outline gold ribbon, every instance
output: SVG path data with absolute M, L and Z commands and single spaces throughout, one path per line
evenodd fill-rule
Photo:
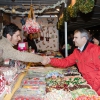
M 33 9 L 33 5 L 31 3 L 30 8 L 30 10 L 28 15 L 28 19 L 29 18 L 35 19 L 34 10 Z

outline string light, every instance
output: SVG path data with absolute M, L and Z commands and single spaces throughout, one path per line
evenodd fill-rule
M 12 12 L 13 13 L 17 12 L 16 11 L 13 7 Z
M 60 11 L 60 9 L 58 8 L 55 10 Z

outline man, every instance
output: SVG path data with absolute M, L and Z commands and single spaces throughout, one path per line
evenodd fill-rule
M 95 44 L 100 46 L 100 35 L 98 34 L 94 34 L 93 37 L 92 42 Z
M 11 23 L 11 24 L 5 26 L 5 28 L 3 30 L 3 34 L 1 35 L 3 35 L 1 39 L 0 40 L 0 49 L 4 50 L 3 51 L 3 56 L 2 54 L 3 59 L 9 59 L 18 60 L 26 62 L 39 62 L 43 63 L 45 60 L 43 60 L 47 57 L 44 57 L 34 54 L 26 52 L 21 52 L 13 48 L 13 46 L 17 45 L 18 43 L 21 39 L 20 34 L 21 36 L 20 29 L 16 25 Z
M 89 42 L 87 41 L 89 40 L 88 31 L 87 31 L 84 29 L 79 29 L 74 32 L 74 37 L 73 41 L 75 42 L 75 46 L 79 47 L 77 48 L 76 48 L 72 54 L 65 58 L 61 59 L 54 58 L 50 59 L 47 59 L 44 64 L 50 63 L 53 66 L 55 66 L 63 68 L 74 65 L 75 64 L 77 64 L 79 70 L 84 78 L 87 80 L 88 84 L 90 84 L 95 91 L 100 95 L 100 47 L 96 45 Z

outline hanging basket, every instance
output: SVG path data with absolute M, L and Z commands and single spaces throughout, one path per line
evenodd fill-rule
M 29 34 L 35 34 L 40 32 L 40 27 L 38 23 L 36 21 L 35 14 L 34 16 L 33 6 L 31 4 L 30 9 L 27 20 L 26 21 L 25 25 L 22 26 L 23 30 Z

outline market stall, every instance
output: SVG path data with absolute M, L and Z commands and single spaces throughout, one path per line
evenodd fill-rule
M 74 66 L 70 67 L 65 69 L 55 68 L 49 65 L 43 66 L 42 64 L 38 63 L 32 63 L 28 64 L 25 68 L 25 65 L 22 69 L 22 65 L 24 65 L 25 64 L 21 62 L 20 65 L 21 68 L 17 68 L 18 77 L 14 80 L 13 81 L 15 84 L 10 85 L 8 89 L 6 87 L 5 91 L 6 90 L 5 94 L 2 95 L 1 100 L 60 100 L 91 100 L 91 99 L 95 100 L 99 100 L 100 98 L 97 94 L 81 75 L 78 71 L 76 67 Z M 48 51 L 42 52 L 42 51 L 38 54 L 43 55 L 48 55 L 52 57 L 55 57 L 60 58 L 63 56 L 58 52 Z M 10 83 L 12 83 L 11 81 Z M 7 61 L 6 62 L 7 64 Z

